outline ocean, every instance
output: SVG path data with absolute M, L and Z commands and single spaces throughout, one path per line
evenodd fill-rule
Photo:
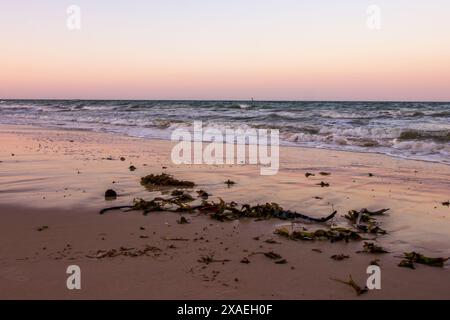
M 119 133 L 135 137 L 169 139 L 172 131 L 178 128 L 191 128 L 194 121 L 203 121 L 204 127 L 239 129 L 259 128 L 280 129 L 280 145 L 364 152 L 380 153 L 403 158 L 438 162 L 450 164 L 450 103 L 426 102 L 303 102 L 237 101 L 141 101 L 41 100 L 2 100 L 0 104 L 0 123 L 23 125 L 30 124 L 50 128 L 91 130 L 101 132 Z

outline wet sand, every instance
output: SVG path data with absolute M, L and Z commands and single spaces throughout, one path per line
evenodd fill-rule
M 441 268 L 420 265 L 414 270 L 397 267 L 403 251 L 417 251 L 430 256 L 450 257 L 450 208 L 441 204 L 450 199 L 450 167 L 440 164 L 391 158 L 383 155 L 284 147 L 280 148 L 280 172 L 274 176 L 260 176 L 259 167 L 251 165 L 214 166 L 200 165 L 173 165 L 170 159 L 171 142 L 133 138 L 118 135 L 69 130 L 71 131 L 0 125 L 0 288 L 0 299 L 24 298 L 129 299 L 372 299 L 450 299 L 450 263 Z M 111 211 L 102 216 L 97 212 L 104 207 L 130 204 L 135 197 L 149 199 L 162 194 L 158 191 L 150 192 L 139 184 L 140 176 L 163 172 L 173 174 L 176 178 L 192 180 L 198 185 L 194 190 L 203 189 L 212 194 L 211 201 L 221 197 L 226 201 L 255 204 L 275 201 L 285 208 L 320 218 L 338 210 L 334 224 L 348 227 L 348 221 L 342 217 L 350 210 L 391 208 L 388 215 L 378 219 L 389 234 L 377 237 L 376 243 L 389 250 L 388 254 L 376 255 L 355 252 L 362 249 L 362 242 L 293 241 L 282 238 L 272 233 L 278 227 L 315 229 L 322 226 L 278 220 L 257 221 L 246 219 L 230 222 L 219 222 L 202 215 L 184 214 L 190 224 L 178 224 L 179 213 L 154 213 L 144 216 L 139 212 Z M 336 278 L 347 280 L 349 275 L 363 287 L 367 278 L 366 268 L 373 259 L 379 259 L 382 273 L 382 288 L 357 297 L 351 288 L 332 280 Z M 82 291 L 69 291 L 66 287 L 66 267 L 77 264 L 82 269 Z M 122 250 L 130 253 L 147 247 L 147 255 L 95 258 L 99 250 Z M 263 255 L 251 253 L 274 251 L 287 260 L 287 264 L 277 264 Z M 104 192 L 112 187 L 120 195 L 116 201 L 105 201 Z M 206 264 L 198 261 L 205 256 L 229 261 Z M 330 256 L 343 253 L 351 257 L 343 261 L 334 261 Z M 229 189 L 223 182 L 228 178 L 238 183 Z M 327 181 L 331 187 L 322 188 L 316 184 Z M 319 176 L 320 171 L 330 172 L 331 176 Z M 315 172 L 317 176 L 305 177 L 306 172 Z M 136 165 L 137 171 L 130 172 L 129 165 Z M 251 263 L 240 263 L 246 256 Z M 41 226 L 49 227 L 38 232 Z

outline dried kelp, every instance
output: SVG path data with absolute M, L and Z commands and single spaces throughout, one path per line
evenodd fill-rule
M 173 190 L 171 193 L 171 195 L 177 197 L 183 195 L 185 192 L 182 190 L 175 189 L 177 190 Z
M 437 258 L 433 257 L 428 257 L 416 252 L 407 252 L 403 254 L 403 259 L 399 264 L 400 267 L 407 267 L 413 269 L 415 269 L 415 263 L 422 264 L 435 267 L 443 267 L 445 262 L 450 259 L 450 257 L 446 258 L 438 257 Z
M 278 254 L 272 251 L 269 252 L 263 252 L 264 255 L 270 259 L 275 260 L 283 258 Z
M 202 212 L 212 212 L 211 218 L 221 221 L 226 221 L 235 220 L 241 218 L 253 218 L 264 219 L 277 218 L 285 220 L 288 219 L 301 219 L 316 222 L 325 222 L 331 219 L 336 215 L 336 211 L 324 218 L 316 218 L 288 210 L 285 210 L 276 203 L 267 203 L 263 205 L 259 205 L 251 206 L 247 204 L 242 205 L 241 209 L 237 209 L 237 203 L 233 202 L 226 203 L 221 198 L 219 203 L 203 201 L 201 206 L 195 208 Z
M 369 223 L 366 225 L 362 224 L 358 224 L 357 227 L 360 230 L 365 233 L 380 234 L 385 235 L 383 234 L 387 234 L 387 231 L 383 229 L 375 223 Z
M 203 199 L 205 200 L 209 198 L 210 194 L 207 192 L 203 190 L 200 190 L 196 191 L 198 195 L 198 197 Z
M 282 257 L 281 255 L 272 251 L 268 252 L 255 252 L 250 255 L 253 255 L 262 254 L 266 257 L 272 260 L 276 260 L 274 262 L 277 264 L 286 264 L 287 262 L 287 260 L 283 258 Z
M 250 262 L 250 260 L 246 257 L 245 257 L 239 262 L 245 264 L 249 264 Z
M 190 223 L 188 219 L 187 219 L 183 216 L 182 215 L 178 221 L 177 219 L 177 223 L 180 224 L 188 224 Z
M 318 185 L 322 187 L 322 188 L 325 187 L 329 187 L 330 185 L 330 184 L 323 181 L 320 183 L 316 185 Z
M 282 259 L 275 261 L 275 264 L 287 264 L 288 263 L 286 259 Z
M 349 281 L 346 281 L 338 279 L 331 279 L 333 280 L 347 285 L 353 288 L 358 296 L 367 292 L 368 292 L 368 288 L 366 287 L 362 288 L 358 285 L 356 283 L 352 278 L 350 274 L 349 279 Z
M 176 179 L 171 175 L 164 173 L 158 175 L 152 174 L 146 176 L 141 178 L 141 185 L 142 185 L 148 188 L 157 187 L 182 187 L 191 188 L 195 186 L 195 183 L 190 181 L 184 180 L 180 180 Z
M 361 240 L 363 239 L 360 234 L 352 230 L 344 228 L 339 227 L 337 228 L 331 228 L 327 230 L 321 229 L 314 231 L 293 231 L 291 234 L 286 228 L 282 228 L 275 230 L 275 234 L 282 236 L 291 240 L 301 240 L 305 241 L 322 240 L 329 240 L 332 242 L 342 241 L 343 240 L 347 242 L 351 240 Z
M 184 203 L 191 202 L 195 200 L 190 194 L 186 193 L 182 193 L 170 199 L 168 199 L 172 202 L 179 202 Z
M 120 256 L 134 257 L 145 256 L 150 256 L 151 253 L 154 256 L 158 256 L 162 249 L 152 246 L 147 245 L 142 249 L 128 248 L 122 247 L 118 249 L 104 250 L 98 250 L 96 253 L 88 255 L 86 257 L 95 259 L 112 258 Z
M 277 218 L 285 220 L 288 219 L 301 219 L 318 223 L 325 222 L 331 219 L 336 215 L 336 211 L 324 218 L 316 218 L 288 210 L 285 210 L 276 203 L 267 203 L 264 205 L 259 205 L 251 206 L 247 204 L 242 205 L 239 210 L 238 204 L 234 202 L 226 202 L 219 198 L 219 202 L 210 202 L 205 200 L 199 205 L 192 206 L 185 203 L 193 200 L 189 194 L 183 193 L 184 194 L 177 193 L 177 196 L 169 199 L 165 199 L 160 197 L 155 198 L 149 201 L 142 199 L 135 199 L 132 206 L 121 206 L 102 209 L 100 214 L 113 210 L 125 209 L 141 211 L 145 214 L 152 212 L 159 212 L 163 211 L 176 212 L 192 212 L 197 211 L 201 213 L 208 214 L 214 219 L 220 221 L 230 221 L 242 218 L 251 218 L 264 219 Z
M 364 242 L 363 249 L 362 251 L 358 251 L 358 253 L 365 252 L 363 253 L 380 254 L 386 253 L 390 252 L 388 251 L 383 248 L 382 247 L 370 242 Z
M 228 262 L 231 260 L 225 259 L 219 260 L 214 258 L 213 256 L 201 256 L 198 260 L 198 262 L 206 264 L 217 263 L 223 263 Z
M 386 234 L 387 232 L 379 226 L 374 217 L 375 216 L 382 215 L 391 209 L 383 209 L 376 211 L 370 211 L 367 209 L 363 209 L 359 211 L 353 210 L 349 211 L 344 217 L 350 221 L 355 224 L 356 227 L 363 232 L 367 233 L 378 234 Z
M 228 187 L 232 187 L 231 186 L 236 184 L 237 183 L 229 179 L 228 180 L 224 182 Z
M 336 255 L 332 255 L 330 258 L 337 261 L 341 261 L 347 259 L 351 258 L 350 257 L 350 256 L 343 254 L 334 254 Z
M 391 209 L 389 209 L 389 208 L 376 211 L 369 211 L 369 210 L 365 208 L 359 211 L 353 210 L 349 211 L 345 218 L 349 220 L 354 223 L 358 224 L 360 222 L 369 222 L 374 220 L 372 216 L 377 216 L 382 215 Z

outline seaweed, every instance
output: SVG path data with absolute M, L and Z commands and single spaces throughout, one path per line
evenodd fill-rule
M 328 172 L 327 172 L 319 172 L 319 175 L 326 176 L 328 176 L 332 174 Z
M 311 176 L 315 176 L 315 174 L 308 172 L 306 172 L 305 175 L 306 178 L 309 178 Z
M 354 223 L 363 222 L 369 222 L 374 220 L 373 216 L 383 215 L 385 213 L 390 210 L 389 208 L 376 211 L 369 211 L 369 210 L 365 208 L 358 211 L 354 210 L 350 210 L 345 217 L 347 219 Z
M 276 260 L 274 262 L 277 264 L 286 264 L 287 262 L 287 260 L 283 258 L 282 257 L 281 255 L 272 251 L 268 251 L 270 252 L 255 252 L 250 255 L 253 255 L 262 254 L 266 257 L 272 260 Z
M 239 262 L 245 264 L 249 264 L 250 262 L 250 260 L 246 257 L 245 257 Z
M 236 184 L 237 183 L 229 179 L 228 180 L 224 182 L 228 187 L 232 187 L 231 186 Z
M 186 193 L 176 192 L 171 193 L 177 195 L 172 198 L 168 199 L 157 197 L 149 201 L 139 198 L 134 200 L 133 206 L 123 206 L 107 208 L 101 210 L 99 214 L 103 214 L 108 211 L 122 209 L 127 209 L 141 211 L 145 214 L 152 212 L 164 211 L 175 212 L 190 212 L 197 211 L 201 213 L 209 214 L 211 218 L 222 222 L 236 220 L 242 218 L 269 219 L 274 218 L 285 220 L 301 219 L 309 221 L 321 223 L 326 222 L 334 217 L 338 213 L 335 211 L 326 217 L 320 218 L 315 218 L 296 212 L 288 210 L 284 210 L 281 206 L 276 203 L 267 203 L 263 205 L 258 205 L 252 206 L 248 204 L 243 204 L 239 210 L 238 204 L 234 202 L 226 202 L 219 198 L 219 202 L 211 202 L 204 200 L 200 205 L 190 206 L 185 203 L 193 200 L 192 196 Z
M 450 201 L 445 201 L 447 202 L 443 202 L 442 205 L 445 206 L 450 207 Z
M 196 191 L 198 195 L 198 197 L 203 199 L 206 200 L 209 198 L 210 194 L 207 192 L 203 190 L 200 190 Z
M 175 189 L 177 190 L 173 190 L 171 193 L 171 195 L 176 197 L 180 196 L 184 194 L 184 192 L 185 191 L 181 190 Z
M 275 264 L 287 264 L 288 263 L 286 259 L 282 259 L 275 261 Z
M 177 223 L 180 224 L 189 224 L 190 222 L 183 216 L 182 215 L 178 221 L 177 219 Z
M 176 203 L 174 202 L 179 202 L 184 203 L 191 202 L 195 200 L 190 194 L 186 193 L 181 193 L 183 194 L 178 194 L 178 195 L 166 201 L 169 201 Z
M 399 267 L 403 267 L 413 269 L 415 269 L 414 261 L 405 259 L 401 261 L 398 265 Z
M 347 281 L 332 278 L 334 279 L 331 279 L 340 283 L 345 284 L 353 288 L 357 295 L 359 296 L 363 294 L 368 292 L 368 288 L 366 287 L 362 288 L 358 285 L 357 285 L 355 281 L 353 280 L 351 275 L 349 275 L 349 280 Z
M 329 230 L 319 229 L 315 231 L 311 232 L 307 231 L 294 231 L 291 233 L 285 228 L 281 228 L 274 231 L 274 233 L 283 237 L 293 240 L 311 241 L 318 240 L 329 240 L 332 242 L 342 241 L 343 240 L 347 242 L 351 240 L 362 240 L 361 235 L 354 231 L 344 228 L 330 228 Z
M 275 260 L 283 258 L 278 254 L 272 251 L 269 252 L 264 252 L 263 254 L 270 259 Z
M 119 249 L 103 250 L 98 250 L 95 254 L 86 255 L 87 258 L 97 259 L 112 258 L 120 256 L 135 257 L 144 256 L 148 256 L 151 252 L 157 257 L 161 251 L 159 248 L 152 246 L 147 245 L 142 249 L 129 248 L 121 247 Z
M 48 229 L 49 227 L 45 225 L 40 227 L 39 226 L 36 230 L 40 232 L 41 232 Z
M 189 241 L 189 239 L 178 237 L 171 238 L 169 237 L 165 237 L 161 239 L 164 239 L 162 240 L 171 241 Z
M 132 164 L 129 168 L 130 171 L 132 172 L 136 170 L 137 168 L 133 165 Z
M 146 176 L 141 178 L 141 185 L 142 185 L 148 188 L 155 187 L 183 187 L 190 188 L 195 186 L 195 183 L 190 181 L 184 180 L 180 180 L 176 179 L 171 175 L 164 173 L 158 175 L 152 174 Z
M 219 260 L 213 258 L 215 257 L 211 256 L 201 256 L 197 261 L 201 263 L 207 264 L 216 263 L 223 263 L 231 261 L 227 259 Z
M 374 243 L 368 242 L 364 242 L 363 249 L 362 251 L 358 251 L 358 253 L 362 253 L 361 252 L 365 253 L 378 254 L 388 253 L 390 252 L 386 250 L 380 246 L 375 245 Z
M 350 257 L 350 256 L 343 254 L 334 254 L 336 255 L 332 255 L 330 258 L 337 261 L 341 261 L 347 259 L 351 258 Z
M 374 216 L 382 215 L 390 209 L 383 209 L 376 211 L 370 211 L 365 208 L 359 211 L 352 210 L 347 213 L 344 217 L 350 221 L 355 224 L 358 229 L 365 233 L 380 234 L 386 234 L 387 232 L 379 226 L 377 222 L 375 221 Z
M 422 264 L 435 267 L 443 267 L 445 262 L 450 259 L 450 257 L 446 258 L 438 257 L 428 257 L 416 252 L 405 252 L 403 255 L 403 259 L 399 264 L 400 267 L 407 267 L 412 269 L 416 269 L 414 263 Z
M 284 209 L 276 203 L 267 203 L 263 205 L 259 205 L 251 206 L 247 204 L 242 205 L 241 209 L 237 209 L 237 204 L 234 202 L 226 203 L 221 198 L 219 203 L 211 203 L 204 201 L 199 211 L 211 211 L 214 213 L 210 216 L 218 221 L 235 220 L 241 218 L 254 218 L 263 219 L 278 218 L 283 220 L 292 219 L 302 219 L 317 222 L 325 222 L 333 218 L 337 212 L 335 212 L 324 218 L 314 218 L 299 213 Z
M 322 188 L 325 187 L 329 187 L 330 185 L 330 184 L 323 181 L 320 181 L 322 182 L 316 185 L 318 185 L 322 187 Z

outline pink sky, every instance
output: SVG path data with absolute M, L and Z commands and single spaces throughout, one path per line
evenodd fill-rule
M 0 98 L 150 99 L 224 99 L 311 100 L 423 100 L 450 101 L 450 4 L 437 0 L 427 2 L 411 1 L 378 1 L 382 15 L 381 31 L 368 30 L 366 9 L 370 2 L 352 0 L 341 6 L 327 0 L 307 5 L 297 1 L 249 1 L 246 5 L 234 0 L 226 4 L 209 4 L 205 1 L 197 0 L 188 5 L 178 1 L 155 1 L 152 5 L 139 0 L 129 6 L 103 3 L 92 4 L 88 1 L 78 1 L 82 10 L 81 31 L 69 31 L 66 26 L 66 8 L 70 4 L 59 1 L 44 1 L 38 5 L 20 1 L 14 4 L 2 4 L 0 22 L 1 49 L 0 54 Z

